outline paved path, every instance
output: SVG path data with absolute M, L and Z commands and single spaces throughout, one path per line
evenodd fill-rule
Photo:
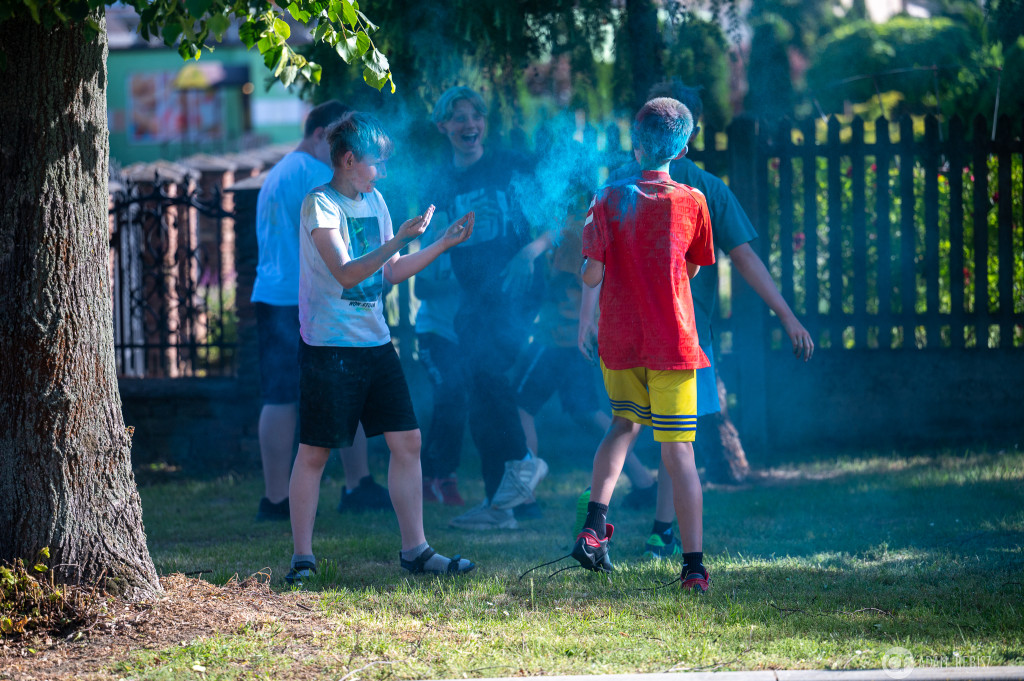
M 524 681 L 524 678 L 543 679 L 551 681 L 901 681 L 997 681 L 1024 680 L 1024 667 L 1020 666 L 993 667 L 950 667 L 883 670 L 800 670 L 662 673 L 564 676 L 481 679 L 476 681 Z

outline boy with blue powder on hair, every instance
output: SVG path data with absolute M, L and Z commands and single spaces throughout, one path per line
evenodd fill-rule
M 602 317 L 597 339 L 602 370 L 614 418 L 595 455 L 590 498 L 583 529 L 577 536 L 571 555 L 586 569 L 609 572 L 608 542 L 615 528 L 607 521 L 608 505 L 627 454 L 643 425 L 653 425 L 655 440 L 661 443 L 662 460 L 671 478 L 681 537 L 686 550 L 681 578 L 683 589 L 704 592 L 709 588 L 709 575 L 702 562 L 702 493 L 692 448 L 696 430 L 696 370 L 710 365 L 698 342 L 689 282 L 701 267 L 715 263 L 707 201 L 699 191 L 671 180 L 668 171 L 670 161 L 684 154 L 694 123 L 689 110 L 675 99 L 659 97 L 644 104 L 633 122 L 633 145 L 642 175 L 607 185 L 595 197 L 583 234 L 583 283 L 592 288 L 602 284 L 600 301 Z
M 450 560 L 431 549 L 424 536 L 423 524 L 420 452 L 421 439 L 406 381 L 383 314 L 383 280 L 396 284 L 416 274 L 444 252 L 470 238 L 475 218 L 471 212 L 454 221 L 436 241 L 411 255 L 399 256 L 399 251 L 425 232 L 434 209 L 407 221 L 394 234 L 389 211 L 374 183 L 386 175 L 386 163 L 394 145 L 378 121 L 367 113 L 351 112 L 330 128 L 327 136 L 334 175 L 329 183 L 311 190 L 302 204 L 300 243 L 300 444 L 292 472 L 289 491 L 294 551 L 286 581 L 298 586 L 316 570 L 312 536 L 322 474 L 331 448 L 350 446 L 360 422 L 368 437 L 383 433 L 390 451 L 388 484 L 401 535 L 400 565 L 411 573 L 462 574 L 473 570 L 474 563 L 456 556 Z

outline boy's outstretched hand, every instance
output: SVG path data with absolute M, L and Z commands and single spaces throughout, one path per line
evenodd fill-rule
M 430 205 L 424 213 L 405 221 L 400 227 L 394 237 L 411 241 L 417 238 L 423 234 L 429 225 L 435 209 L 434 205 Z
M 473 231 L 475 220 L 475 213 L 470 211 L 451 224 L 440 238 L 445 249 L 448 249 L 462 243 L 468 239 Z M 431 205 L 431 212 L 433 208 Z

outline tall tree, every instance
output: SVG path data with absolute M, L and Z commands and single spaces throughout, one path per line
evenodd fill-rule
M 56 577 L 66 582 L 95 584 L 128 597 L 141 597 L 160 589 L 145 540 L 141 506 L 130 463 L 130 441 L 121 415 L 114 363 L 107 207 L 108 133 L 106 111 L 106 39 L 102 0 L 58 0 L 45 5 L 34 0 L 0 0 L 0 61 L 8 94 L 0 99 L 0 177 L 5 178 L 0 200 L 0 413 L 0 494 L 5 510 L 0 527 L 0 561 L 35 557 L 43 547 L 49 547 Z M 320 68 L 288 48 L 290 29 L 279 8 L 264 0 L 188 0 L 184 3 L 156 3 L 134 0 L 143 35 L 158 34 L 187 58 L 197 58 L 208 40 L 223 37 L 233 19 L 241 22 L 240 37 L 251 47 L 256 46 L 282 81 L 319 80 Z M 316 23 L 315 38 L 331 44 L 343 57 L 364 67 L 364 81 L 379 88 L 392 83 L 387 61 L 369 39 L 374 27 L 351 0 L 295 0 L 286 9 L 297 21 Z

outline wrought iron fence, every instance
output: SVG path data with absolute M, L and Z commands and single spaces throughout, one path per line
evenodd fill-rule
M 177 180 L 154 175 L 152 181 L 137 181 L 122 177 L 111 180 L 110 227 L 111 271 L 116 361 L 119 376 L 142 378 L 231 375 L 236 372 L 237 320 L 234 303 L 235 277 L 232 255 L 225 250 L 225 234 L 233 228 L 233 214 L 224 210 L 218 188 L 203 196 L 190 175 Z

